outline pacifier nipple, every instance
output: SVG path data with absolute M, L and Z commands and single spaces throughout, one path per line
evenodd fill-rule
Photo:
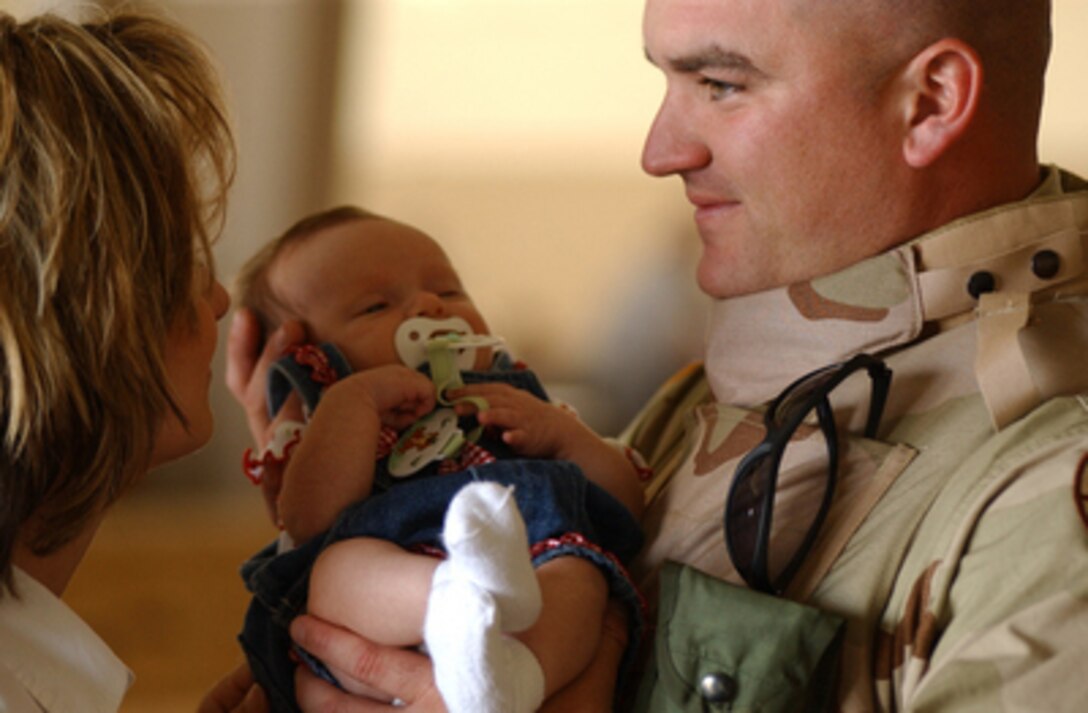
M 475 334 L 468 322 L 458 316 L 442 319 L 433 319 L 425 317 L 415 317 L 404 321 L 398 328 L 394 337 L 395 348 L 398 356 L 405 365 L 414 370 L 428 362 L 426 346 L 429 341 L 439 337 L 452 335 L 459 336 L 467 336 Z M 471 370 L 475 361 L 475 349 L 470 349 L 459 350 L 456 359 L 456 367 L 461 370 Z

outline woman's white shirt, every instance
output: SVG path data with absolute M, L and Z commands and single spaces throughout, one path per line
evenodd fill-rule
M 17 598 L 6 592 L 0 600 L 0 713 L 115 713 L 134 678 L 130 670 L 74 611 L 41 584 L 16 567 L 14 573 Z

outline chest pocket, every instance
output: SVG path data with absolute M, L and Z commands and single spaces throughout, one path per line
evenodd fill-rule
M 835 704 L 834 685 L 844 629 L 843 619 L 820 610 L 732 585 L 670 561 L 662 569 L 657 637 L 639 691 L 635 710 L 641 713 L 713 713 L 719 711 L 768 713 L 831 710 Z

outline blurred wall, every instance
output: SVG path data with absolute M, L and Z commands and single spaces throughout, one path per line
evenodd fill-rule
M 337 140 L 343 159 L 336 167 L 335 200 L 356 202 L 422 227 L 445 245 L 494 332 L 504 336 L 513 350 L 540 372 L 553 393 L 573 403 L 591 424 L 615 432 L 662 377 L 700 352 L 704 304 L 691 279 L 697 245 L 687 205 L 677 180 L 666 184 L 642 174 L 639 163 L 642 139 L 662 90 L 661 78 L 643 58 L 640 8 L 629 0 L 372 0 L 352 3 L 346 19 L 355 40 L 345 47 L 341 113 L 337 117 Z
M 662 76 L 642 59 L 640 3 L 621 0 L 369 0 L 350 4 L 341 91 L 342 111 L 337 117 L 336 199 L 359 202 L 421 226 L 445 243 L 493 327 L 552 383 L 577 387 L 568 394 L 588 419 L 606 429 L 617 428 L 665 372 L 699 351 L 703 304 L 694 291 L 690 275 L 697 245 L 678 179 L 661 181 L 643 176 L 638 165 L 642 139 L 664 90 Z M 1042 157 L 1088 174 L 1088 104 L 1082 85 L 1088 69 L 1088 48 L 1079 36 L 1088 25 L 1087 0 L 1054 0 L 1055 45 L 1043 126 Z
M 355 202 L 419 226 L 444 243 L 494 330 L 541 372 L 547 383 L 602 428 L 615 429 L 664 372 L 698 352 L 704 300 L 693 290 L 691 275 L 697 243 L 678 179 L 661 181 L 644 176 L 637 165 L 641 143 L 663 89 L 662 78 L 642 59 L 640 3 L 629 0 L 161 0 L 160 5 L 203 37 L 223 67 L 235 116 L 241 158 L 226 232 L 218 248 L 221 270 L 228 281 L 245 256 L 302 214 L 337 202 Z M 1055 44 L 1041 140 L 1042 157 L 1088 175 L 1088 98 L 1082 86 L 1088 71 L 1088 47 L 1080 36 L 1088 25 L 1088 1 L 1055 0 Z M 161 478 L 161 482 L 238 483 L 235 463 L 248 439 L 239 411 L 222 388 L 223 351 L 219 351 L 215 399 L 221 425 L 207 450 Z M 86 0 L 0 0 L 0 5 L 20 10 L 87 5 Z M 624 386 L 632 389 L 621 409 L 608 409 Z
M 694 289 L 692 273 L 697 243 L 679 181 L 649 179 L 637 167 L 641 143 L 663 89 L 661 76 L 642 59 L 639 0 L 157 0 L 157 4 L 205 39 L 222 68 L 237 129 L 239 170 L 226 230 L 217 250 L 221 273 L 228 282 L 244 258 L 302 214 L 348 200 L 418 225 L 444 242 L 493 328 L 542 374 L 548 386 L 605 431 L 616 428 L 665 373 L 699 352 L 704 299 Z M 206 689 L 237 662 L 233 638 L 247 601 L 233 569 L 270 536 L 261 506 L 239 471 L 240 453 L 250 440 L 240 413 L 222 385 L 224 353 L 219 349 L 213 398 L 220 425 L 207 449 L 145 482 L 141 497 L 125 498 L 107 520 L 66 596 L 139 676 L 124 705 L 125 713 L 191 712 Z M 1088 48 L 1080 36 L 1088 25 L 1088 0 L 1054 0 L 1056 39 L 1041 142 L 1043 156 L 1088 176 Z M 0 7 L 25 14 L 51 8 L 77 13 L 93 0 L 0 0 Z
M 344 0 L 160 0 L 168 15 L 193 29 L 208 46 L 223 72 L 238 144 L 238 168 L 223 236 L 215 248 L 222 281 L 229 288 L 238 269 L 253 252 L 302 215 L 325 207 L 332 187 L 331 169 L 336 151 L 332 133 L 340 68 L 340 46 L 345 42 Z M 242 486 L 241 451 L 252 442 L 240 410 L 224 387 L 225 342 L 230 317 L 220 324 L 220 348 L 216 356 L 213 407 L 218 419 L 213 441 L 193 457 L 163 469 L 153 482 L 161 488 L 220 487 Z
M 1054 45 L 1048 77 L 1048 88 L 1045 100 L 1040 142 L 1042 160 L 1061 163 L 1082 176 L 1088 176 L 1088 94 L 1085 90 L 1088 73 L 1088 44 L 1084 40 L 1084 34 L 1088 27 L 1088 0 L 1052 0 L 1054 9 Z

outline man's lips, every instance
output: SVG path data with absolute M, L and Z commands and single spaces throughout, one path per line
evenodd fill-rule
M 695 208 L 695 221 L 700 223 L 715 219 L 740 205 L 739 201 L 721 197 L 689 193 L 687 195 L 689 201 Z
M 740 201 L 726 197 L 692 191 L 688 191 L 686 194 L 688 200 L 697 210 L 718 208 L 720 207 L 737 205 Z

